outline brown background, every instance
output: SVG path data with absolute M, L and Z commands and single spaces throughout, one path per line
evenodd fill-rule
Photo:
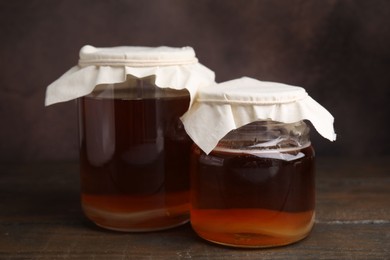
M 247 75 L 263 80 L 276 81 L 305 87 L 310 95 L 326 107 L 336 118 L 335 126 L 339 139 L 333 143 L 321 138 L 314 130 L 311 135 L 319 156 L 333 155 L 362 157 L 389 154 L 390 118 L 390 1 L 384 0 L 273 0 L 247 1 L 217 0 L 133 0 L 29 0 L 0 1 L 0 162 L 76 160 L 78 156 L 77 125 L 75 103 L 69 102 L 47 107 L 43 107 L 45 87 L 77 63 L 79 49 L 86 44 L 98 46 L 136 45 L 157 46 L 161 45 L 194 47 L 201 62 L 215 71 L 219 82 Z

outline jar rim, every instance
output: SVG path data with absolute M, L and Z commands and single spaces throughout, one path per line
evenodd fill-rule
M 220 140 L 214 150 L 222 150 L 249 151 L 268 151 L 293 150 L 299 148 L 305 148 L 311 144 L 309 135 L 310 129 L 308 125 L 304 121 L 300 121 L 292 123 L 286 123 L 268 120 L 262 120 L 253 122 L 231 131 Z

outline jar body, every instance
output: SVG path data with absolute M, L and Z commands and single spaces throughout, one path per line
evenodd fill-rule
M 302 121 L 295 124 L 282 124 L 274 122 L 256 122 L 233 131 L 236 133 L 228 134 L 209 155 L 204 154 L 198 147 L 194 146 L 192 154 L 191 193 L 191 223 L 195 231 L 204 239 L 220 244 L 238 247 L 267 247 L 284 245 L 292 243 L 302 239 L 308 235 L 313 225 L 315 213 L 314 208 L 315 204 L 314 151 L 308 139 L 308 129 Z
M 79 120 L 80 146 L 81 202 L 85 215 L 99 226 L 109 229 L 123 231 L 149 231 L 165 229 L 185 223 L 189 220 L 189 168 L 191 141 L 184 129 L 179 118 L 188 108 L 189 102 L 189 93 L 185 90 L 160 89 L 153 84 L 153 77 L 141 79 L 132 79 L 120 84 L 98 86 L 93 93 L 78 100 Z

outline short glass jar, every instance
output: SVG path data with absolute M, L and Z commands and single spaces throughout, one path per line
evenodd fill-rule
M 127 81 L 117 84 L 108 84 L 98 85 L 91 94 L 78 98 L 80 145 L 81 188 L 81 203 L 86 216 L 98 225 L 105 228 L 122 231 L 147 231 L 164 229 L 180 225 L 189 221 L 189 177 L 188 173 L 192 141 L 187 135 L 179 118 L 188 108 L 190 100 L 189 92 L 185 89 L 177 90 L 156 87 L 154 75 L 141 79 L 128 76 Z
M 303 120 L 295 123 L 281 123 L 273 121 L 255 121 L 230 132 L 219 142 L 216 148 L 207 155 L 197 146 L 193 146 L 191 174 L 191 224 L 196 233 L 205 239 L 215 243 L 236 247 L 268 247 L 286 245 L 305 238 L 313 227 L 315 212 L 315 177 L 314 152 L 309 139 L 309 128 Z

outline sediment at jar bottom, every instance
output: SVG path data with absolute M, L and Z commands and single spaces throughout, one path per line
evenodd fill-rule
M 82 204 L 85 215 L 99 226 L 113 230 L 128 231 L 148 231 L 164 229 L 180 225 L 188 221 L 189 217 L 189 167 L 191 140 L 186 134 L 179 119 L 188 107 L 189 97 L 185 96 L 178 97 L 141 99 L 133 100 L 86 97 L 79 99 L 80 127 L 80 168 Z
M 189 221 L 189 213 L 188 192 L 180 193 L 139 197 L 111 195 L 94 195 L 82 194 L 82 207 L 85 214 L 89 219 L 99 226 L 108 229 L 119 231 L 136 232 L 153 231 L 167 229 L 181 225 Z
M 207 156 L 196 147 L 193 149 L 191 177 L 191 223 L 195 231 L 204 239 L 220 244 L 238 247 L 269 247 L 285 245 L 301 240 L 309 234 L 314 222 L 315 194 L 315 186 L 314 151 L 311 146 L 280 151 L 273 150 L 272 158 L 267 150 L 265 154 L 256 150 L 256 153 L 239 152 L 213 151 Z
M 308 236 L 313 226 L 315 215 L 314 211 L 298 212 L 284 212 L 262 209 L 191 209 L 191 224 L 196 233 L 203 238 L 212 242 L 224 245 L 236 247 L 270 247 L 286 245 L 296 242 Z

